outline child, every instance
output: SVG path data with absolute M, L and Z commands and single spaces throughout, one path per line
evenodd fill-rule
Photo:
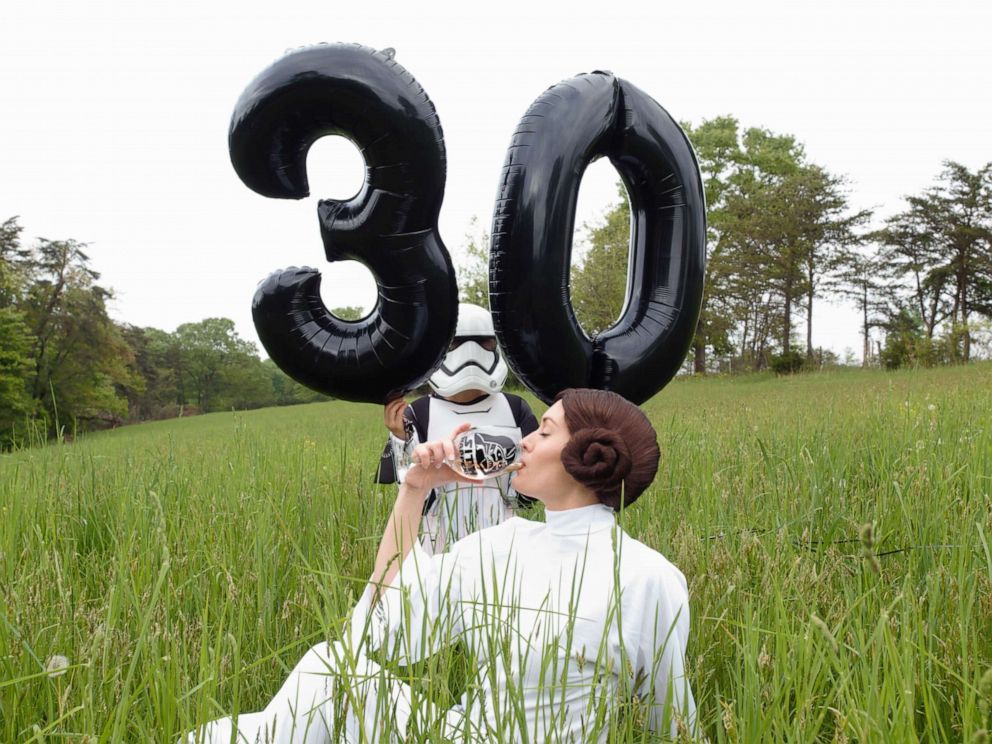
M 376 482 L 398 483 L 395 463 L 409 438 L 413 444 L 442 439 L 461 423 L 467 422 L 474 426 L 504 427 L 518 440 L 536 430 L 538 423 L 528 403 L 518 396 L 501 392 L 508 370 L 499 352 L 490 313 L 479 306 L 461 302 L 454 338 L 441 366 L 428 381 L 434 394 L 419 398 L 409 405 L 400 397 L 384 406 L 384 421 L 391 434 L 382 456 Z M 422 527 L 422 545 L 429 554 L 442 553 L 448 545 L 475 531 L 498 524 L 511 516 L 514 506 L 531 501 L 513 491 L 508 474 L 473 485 L 450 483 L 434 489 L 425 502 Z

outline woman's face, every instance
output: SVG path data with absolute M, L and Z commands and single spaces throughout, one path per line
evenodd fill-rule
M 579 484 L 567 473 L 561 460 L 561 453 L 570 437 L 565 421 L 562 403 L 558 400 L 544 415 L 537 429 L 521 441 L 523 467 L 514 475 L 513 486 L 519 492 L 546 502 L 548 497 L 553 498 L 567 489 L 573 488 Z

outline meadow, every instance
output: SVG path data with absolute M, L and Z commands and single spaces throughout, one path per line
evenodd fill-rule
M 900 372 L 844 371 L 786 378 L 678 379 L 644 406 L 659 432 L 664 460 L 654 485 L 624 517 L 625 529 L 672 560 L 688 577 L 692 617 L 688 664 L 704 731 L 712 742 L 981 741 L 992 703 L 992 363 Z M 214 716 L 262 708 L 309 645 L 337 634 L 369 571 L 394 491 L 371 483 L 385 433 L 377 406 L 332 402 L 287 408 L 216 414 L 129 427 L 0 456 L 0 742 L 164 742 Z

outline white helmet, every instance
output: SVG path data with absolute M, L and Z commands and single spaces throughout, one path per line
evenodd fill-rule
M 442 364 L 429 379 L 430 386 L 440 397 L 449 397 L 467 390 L 480 390 L 490 393 L 500 392 L 506 380 L 508 369 L 498 350 L 492 319 L 488 311 L 476 305 L 460 302 L 455 336 Z

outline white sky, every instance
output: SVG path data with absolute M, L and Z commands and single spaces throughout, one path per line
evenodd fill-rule
M 678 120 L 698 121 L 725 113 L 801 140 L 812 160 L 850 178 L 852 204 L 891 213 L 901 207 L 900 197 L 929 186 L 947 157 L 975 167 L 992 159 L 992 2 L 809 1 L 598 3 L 417 3 L 172 0 L 168 2 L 7 0 L 0 19 L 0 220 L 19 214 L 27 237 L 72 238 L 89 243 L 93 265 L 118 295 L 111 310 L 119 320 L 171 330 L 181 323 L 219 315 L 234 318 L 241 336 L 256 341 L 249 304 L 257 282 L 277 267 L 305 264 L 321 267 L 327 305 L 372 305 L 375 285 L 363 267 L 325 264 L 316 221 L 317 198 L 350 196 L 361 184 L 362 161 L 348 143 L 324 139 L 310 154 L 311 198 L 298 202 L 262 198 L 241 184 L 229 163 L 226 135 L 233 104 L 251 79 L 288 49 L 324 41 L 349 41 L 397 49 L 397 59 L 418 79 L 437 106 L 446 138 L 449 178 L 439 226 L 449 250 L 456 254 L 473 214 L 488 229 L 504 154 L 517 120 L 544 88 L 580 72 L 606 68 L 649 92 Z M 861 351 L 853 308 L 821 303 L 814 316 L 814 344 Z M 593 220 L 614 198 L 615 173 L 598 163 L 583 183 L 578 220 Z

